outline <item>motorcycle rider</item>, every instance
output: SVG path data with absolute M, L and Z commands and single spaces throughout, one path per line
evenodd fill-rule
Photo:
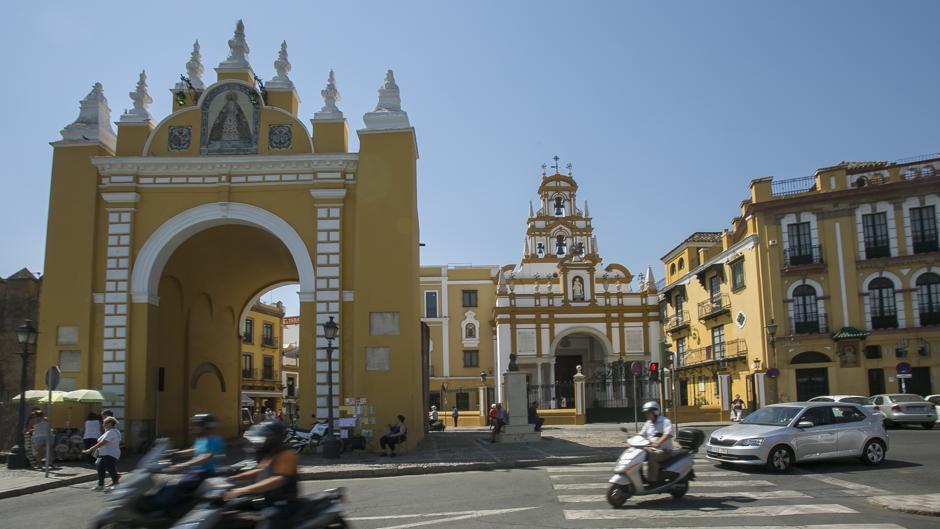
M 192 448 L 174 453 L 173 458 L 191 458 L 187 461 L 170 466 L 166 470 L 171 472 L 184 471 L 184 475 L 174 483 L 167 484 L 156 496 L 155 503 L 159 508 L 168 509 L 177 504 L 184 495 L 193 492 L 205 479 L 214 475 L 216 470 L 216 463 L 225 455 L 225 447 L 224 440 L 216 433 L 217 421 L 213 415 L 206 413 L 197 413 L 190 419 L 190 433 L 196 437 Z
M 637 434 L 652 442 L 646 449 L 648 465 L 647 480 L 651 485 L 660 482 L 660 463 L 672 457 L 672 439 L 674 435 L 672 422 L 667 418 L 659 414 L 660 410 L 659 405 L 656 401 L 648 401 L 643 405 L 642 410 L 647 420 Z
M 267 516 L 260 526 L 269 529 L 286 528 L 297 505 L 298 487 L 298 455 L 284 443 L 286 429 L 281 422 L 274 420 L 254 425 L 243 435 L 255 448 L 259 465 L 254 469 L 231 477 L 232 481 L 253 480 L 251 484 L 232 489 L 225 494 L 225 499 L 230 500 L 247 494 L 264 494 L 266 506 L 272 508 L 271 516 Z

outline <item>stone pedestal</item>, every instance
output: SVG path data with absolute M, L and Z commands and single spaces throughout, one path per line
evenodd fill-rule
M 503 404 L 509 416 L 509 424 L 504 427 L 503 431 L 498 437 L 498 442 L 538 442 L 541 437 L 541 432 L 534 431 L 534 425 L 527 423 L 528 413 L 527 391 L 526 376 L 524 372 L 516 371 L 509 371 L 504 374 L 505 399 Z

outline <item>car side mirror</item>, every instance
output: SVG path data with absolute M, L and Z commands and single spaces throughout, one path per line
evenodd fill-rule
M 800 429 L 805 429 L 814 427 L 814 423 L 813 422 L 804 420 L 797 423 L 796 427 Z

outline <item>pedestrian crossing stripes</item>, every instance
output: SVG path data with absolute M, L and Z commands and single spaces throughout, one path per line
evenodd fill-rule
M 730 487 L 770 487 L 777 486 L 773 483 L 765 480 L 747 480 L 743 481 L 733 480 L 722 480 L 718 481 L 694 481 L 694 487 L 719 487 L 723 488 Z M 554 490 L 574 490 L 585 489 L 606 488 L 608 486 L 605 479 L 603 482 L 583 483 L 573 483 L 553 484 Z
M 729 501 L 733 501 L 743 499 L 760 500 L 767 499 L 785 499 L 808 498 L 812 497 L 799 491 L 785 490 L 766 491 L 718 492 L 705 492 L 696 490 L 688 492 L 687 496 L 697 498 L 720 498 Z M 564 503 L 572 503 L 595 502 L 602 503 L 606 501 L 604 495 L 558 495 L 558 501 Z M 655 495 L 645 496 L 644 499 L 654 499 L 668 497 L 668 493 L 661 495 Z
M 798 505 L 738 506 L 730 508 L 668 509 L 668 518 L 715 518 L 796 516 L 823 514 L 858 514 L 857 510 L 838 504 L 804 504 Z M 663 510 L 635 508 L 617 510 L 607 509 L 564 510 L 564 517 L 569 520 L 608 520 L 650 518 L 660 519 L 664 514 Z
M 613 469 L 604 470 L 600 469 L 595 470 L 585 471 L 583 473 L 573 474 L 550 474 L 549 477 L 553 480 L 559 480 L 571 478 L 586 478 L 588 474 L 594 473 L 599 475 L 603 473 L 608 475 L 612 475 Z M 695 470 L 696 477 L 704 477 L 708 478 L 717 477 L 723 477 L 740 476 L 741 473 L 721 471 L 701 471 Z
M 761 525 L 757 526 L 735 525 L 735 529 L 906 529 L 902 526 L 888 523 L 889 524 L 828 524 L 806 525 L 792 525 L 788 526 L 780 525 Z M 693 527 L 689 526 L 685 527 L 670 526 L 670 529 L 704 529 L 701 527 Z M 661 529 L 663 527 L 649 528 L 628 528 L 631 529 Z
M 806 475 L 806 477 L 831 485 L 846 489 L 842 494 L 854 496 L 874 496 L 891 495 L 889 491 L 875 487 L 856 483 L 827 476 L 810 475 Z

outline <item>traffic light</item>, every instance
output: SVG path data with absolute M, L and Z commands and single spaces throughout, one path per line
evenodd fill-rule
M 674 353 L 669 347 L 671 345 L 663 341 L 660 345 L 660 357 L 663 362 L 665 368 L 674 369 L 673 363 Z
M 658 381 L 659 377 L 659 362 L 649 362 L 649 376 L 651 381 Z

